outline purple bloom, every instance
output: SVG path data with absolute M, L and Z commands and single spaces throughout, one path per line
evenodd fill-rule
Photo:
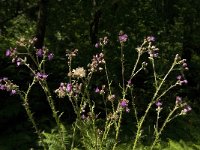
M 178 77 L 177 75 L 177 80 L 181 80 L 182 78 L 182 76 L 180 74 Z
M 184 78 L 184 77 L 180 75 L 178 76 L 177 77 L 177 81 L 178 79 L 177 84 L 181 85 L 186 84 L 189 82 L 185 79 Z
M 185 114 L 192 110 L 192 108 L 188 105 L 186 106 L 185 107 L 182 111 L 183 114 Z
M 40 73 L 39 71 L 36 75 L 36 78 L 39 80 L 44 80 L 49 76 L 44 73 Z
M 157 100 L 156 105 L 158 108 L 162 106 L 162 104 L 159 100 L 158 102 Z
M 186 80 L 181 81 L 185 84 L 187 84 L 189 82 Z
M 128 35 L 126 34 L 120 34 L 118 37 L 120 42 L 126 42 L 128 39 Z
M 183 65 L 182 65 L 184 68 L 187 67 L 187 63 L 183 63 Z
M 67 85 L 66 91 L 69 92 L 73 91 L 72 90 L 72 86 L 69 82 Z
M 9 57 L 11 56 L 11 50 L 9 49 L 7 50 L 6 51 L 6 56 Z
M 147 39 L 148 42 L 154 42 L 155 41 L 155 37 L 153 36 L 148 36 Z
M 43 57 L 44 52 L 43 49 L 37 49 L 36 54 L 38 57 Z
M 17 66 L 20 66 L 22 62 L 21 58 L 17 58 L 16 62 Z
M 120 103 L 120 106 L 124 108 L 126 108 L 128 105 L 128 100 L 124 99 L 122 99 Z
M 99 93 L 100 91 L 101 90 L 97 87 L 95 90 L 95 93 Z
M 95 46 L 95 48 L 99 48 L 99 43 L 96 43 Z
M 1 85 L 0 83 L 0 90 L 6 90 L 6 86 L 5 85 Z
M 52 60 L 54 56 L 54 54 L 53 53 L 49 53 L 48 56 L 48 60 Z
M 129 113 L 130 111 L 130 110 L 127 106 L 126 108 L 126 112 Z
M 11 95 L 12 95 L 16 94 L 16 90 L 12 89 L 11 91 Z
M 9 79 L 7 77 L 3 77 L 3 81 L 7 81 Z
M 127 83 L 127 87 L 131 87 L 132 85 L 132 84 L 131 80 L 128 80 Z
M 60 85 L 62 88 L 65 84 L 61 82 Z
M 180 96 L 176 96 L 176 104 L 180 104 L 182 102 L 182 98 Z
M 187 104 L 186 108 L 188 112 L 192 110 L 192 108 L 188 105 Z

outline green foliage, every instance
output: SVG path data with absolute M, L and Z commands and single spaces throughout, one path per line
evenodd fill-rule
M 199 149 L 200 132 L 198 127 L 200 123 L 198 116 L 199 108 L 199 91 L 200 87 L 199 78 L 199 68 L 200 64 L 199 51 L 200 32 L 199 7 L 199 1 L 195 1 L 191 2 L 186 0 L 174 1 L 167 0 L 161 1 L 157 0 L 145 1 L 124 0 L 96 1 L 96 6 L 90 1 L 77 0 L 71 1 L 57 0 L 49 1 L 48 8 L 48 17 L 45 41 L 49 49 L 54 51 L 55 55 L 55 61 L 46 67 L 49 74 L 49 85 L 53 85 L 52 89 L 56 88 L 57 84 L 67 78 L 67 64 L 65 58 L 65 48 L 71 49 L 76 48 L 80 49 L 79 53 L 81 57 L 75 60 L 74 66 L 81 64 L 85 67 L 90 60 L 93 54 L 100 49 L 95 49 L 91 42 L 89 29 L 91 22 L 95 19 L 94 15 L 97 10 L 101 10 L 102 14 L 98 27 L 97 37 L 108 36 L 110 40 L 110 47 L 105 48 L 106 58 L 107 62 L 111 62 L 110 69 L 111 81 L 120 81 L 120 71 L 121 67 L 119 62 L 120 58 L 117 40 L 117 33 L 122 29 L 128 34 L 129 39 L 125 53 L 125 57 L 129 59 L 125 63 L 125 67 L 128 71 L 124 74 L 129 74 L 130 70 L 133 65 L 132 60 L 136 58 L 136 53 L 134 49 L 146 35 L 152 34 L 156 36 L 158 40 L 158 46 L 161 50 L 160 53 L 161 59 L 156 62 L 158 71 L 160 73 L 159 78 L 162 78 L 164 71 L 171 62 L 173 56 L 177 53 L 183 53 L 182 48 L 189 43 L 189 48 L 192 52 L 192 59 L 190 63 L 190 70 L 186 76 L 189 80 L 189 89 L 182 88 L 179 93 L 171 94 L 165 98 L 165 106 L 170 107 L 169 103 L 174 95 L 182 95 L 189 100 L 195 113 L 189 116 L 189 120 L 186 118 L 181 121 L 174 124 L 174 128 L 168 128 L 164 134 L 177 140 L 183 138 L 184 141 L 191 140 L 194 142 L 193 147 Z M 10 1 L 2 0 L 0 3 L 0 16 L 4 16 L 0 20 L 0 68 L 1 76 L 9 75 L 13 80 L 23 84 L 28 74 L 23 75 L 25 71 L 20 72 L 18 68 L 11 66 L 4 57 L 5 50 L 15 45 L 15 41 L 21 38 L 33 37 L 36 33 L 38 4 L 38 0 L 18 0 Z M 21 111 L 20 103 L 17 97 L 7 98 L 3 91 L 1 94 L 1 101 L 0 114 L 2 131 L 6 128 L 4 124 L 12 122 L 17 118 L 21 119 L 25 122 L 24 116 L 24 111 Z M 143 113 L 145 107 L 139 107 L 147 104 L 148 98 L 144 102 L 143 97 L 150 96 L 153 83 L 150 81 L 153 76 L 149 76 L 152 70 L 148 70 L 151 71 L 138 76 L 134 82 L 134 93 L 138 106 L 138 112 Z M 79 137 L 76 137 L 76 142 L 88 149 L 94 147 L 95 134 L 92 130 L 92 125 L 88 123 L 83 125 L 85 131 L 81 132 L 84 137 L 81 144 Z M 45 120 L 49 120 L 48 115 L 49 110 L 43 102 L 44 97 L 39 94 L 36 88 L 34 97 L 31 97 L 31 107 L 41 111 L 36 115 L 44 114 Z M 8 133 L 14 136 L 2 138 L 5 143 L 11 143 L 9 139 L 15 138 L 13 144 L 26 145 L 25 141 L 30 142 L 28 138 L 24 139 L 14 131 Z M 57 108 L 63 107 L 66 115 L 70 117 L 69 122 L 74 121 L 72 107 L 65 101 L 56 101 Z M 49 145 L 55 145 L 51 141 L 56 141 L 53 136 L 58 137 L 57 130 L 52 130 L 52 133 L 44 133 Z M 99 84 L 103 79 L 104 74 L 96 74 L 95 81 Z M 113 137 L 111 135 L 106 143 L 108 147 L 114 143 Z M 178 145 L 184 149 L 184 144 L 179 144 L 173 140 L 168 143 Z M 126 148 L 125 144 L 118 144 L 117 148 Z M 104 104 L 101 100 L 95 98 L 95 103 Z M 152 114 L 147 118 L 152 121 L 155 117 Z M 93 90 L 95 85 L 91 85 L 89 90 Z M 169 81 L 173 80 L 174 76 L 170 76 Z M 119 83 L 113 82 L 113 85 L 118 86 Z M 2 147 L 0 149 L 6 149 L 6 145 Z M 190 131 L 186 136 L 185 131 Z M 26 82 L 26 87 L 29 83 L 30 82 Z M 44 122 L 43 127 L 47 126 Z M 114 92 L 118 93 L 119 89 Z M 149 93 L 145 92 L 150 89 Z M 26 136 L 26 132 L 22 132 Z
M 192 150 L 197 149 L 190 144 L 192 143 L 188 143 L 181 140 L 178 142 L 177 141 L 169 140 L 168 145 L 168 147 L 167 148 L 163 148 L 163 150 L 181 150 L 179 149 L 184 150 Z
M 47 145 L 48 149 L 49 150 L 61 150 L 63 148 L 62 145 L 61 141 L 64 141 L 64 145 L 65 143 L 66 147 L 69 147 L 69 138 L 70 136 L 67 131 L 64 125 L 61 124 L 60 127 L 62 130 L 63 135 L 62 140 L 59 134 L 57 129 L 52 129 L 51 132 L 52 133 L 42 132 L 42 136 L 44 136 L 44 140 L 43 142 Z

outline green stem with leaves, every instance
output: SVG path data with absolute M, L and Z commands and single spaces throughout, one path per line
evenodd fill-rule
M 62 145 L 63 150 L 67 150 L 66 149 L 64 142 L 64 137 L 65 139 L 64 135 L 65 136 L 61 127 L 60 119 L 61 115 L 59 117 L 58 115 L 55 107 L 53 98 L 52 97 L 46 81 L 47 80 L 42 80 L 44 81 L 39 81 L 39 82 L 45 93 L 50 107 L 52 111 L 53 115 L 54 118 L 58 127 L 58 132 L 61 139 Z
M 176 59 L 175 59 L 172 65 L 162 80 L 158 87 L 156 87 L 156 92 L 155 92 L 153 97 L 148 105 L 147 109 L 146 109 L 145 113 L 141 118 L 138 124 L 137 129 L 136 136 L 134 141 L 133 148 L 131 149 L 135 150 L 137 145 L 137 143 L 139 139 L 141 136 L 141 129 L 145 119 L 152 105 L 158 100 L 157 97 L 158 93 L 160 90 L 162 86 L 173 69 L 176 64 L 177 64 Z M 165 93 L 167 92 L 162 92 Z
M 120 113 L 119 118 L 117 125 L 115 138 L 115 142 L 113 147 L 112 150 L 115 150 L 116 146 L 118 143 L 119 132 L 120 130 L 121 125 L 122 115 L 123 113 L 121 109 Z
M 23 105 L 25 109 L 29 119 L 31 122 L 33 126 L 33 127 L 35 130 L 42 144 L 44 149 L 46 150 L 47 148 L 45 143 L 44 142 L 41 132 L 40 132 L 33 116 L 33 113 L 31 112 L 28 100 L 28 96 L 32 88 L 36 81 L 35 82 L 35 77 L 32 82 L 29 86 L 26 92 L 22 92 L 26 95 L 23 95 L 21 91 L 19 94 L 20 96 L 23 101 Z
M 179 107 L 175 106 L 174 108 L 169 114 L 165 120 L 161 128 L 160 128 L 159 132 L 158 132 L 156 132 L 155 138 L 153 143 L 151 147 L 151 150 L 152 150 L 157 143 L 160 136 L 164 128 L 167 124 L 167 123 L 172 120 L 170 119 L 171 117 L 177 109 Z M 158 131 L 158 127 L 157 126 L 157 130 Z

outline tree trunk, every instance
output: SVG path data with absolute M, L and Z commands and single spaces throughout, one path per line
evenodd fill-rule
M 45 32 L 46 28 L 47 14 L 47 6 L 48 0 L 39 0 L 38 4 L 39 8 L 38 15 L 37 25 L 36 34 L 37 41 L 35 42 L 35 46 L 37 49 L 42 48 L 44 44 Z
M 94 15 L 94 17 L 91 23 L 90 24 L 90 36 L 92 45 L 95 45 L 97 43 L 98 39 L 97 38 L 98 30 L 99 22 L 101 15 L 101 10 L 97 10 Z

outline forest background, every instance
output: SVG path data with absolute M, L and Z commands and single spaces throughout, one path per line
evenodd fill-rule
M 91 0 L 75 0 L 71 1 L 67 0 L 0 0 L 0 77 L 7 77 L 22 87 L 22 89 L 26 87 L 30 79 L 30 74 L 22 67 L 13 65 L 5 55 L 7 49 L 16 45 L 16 41 L 22 38 L 29 39 L 35 37 L 39 40 L 34 44 L 36 48 L 46 47 L 54 53 L 54 57 L 52 61 L 48 63 L 46 70 L 50 74 L 48 79 L 49 85 L 53 91 L 60 85 L 58 84 L 66 79 L 67 73 L 66 49 L 73 49 L 77 48 L 79 51 L 79 56 L 75 61 L 74 65 L 81 64 L 86 67 L 95 51 L 99 51 L 95 46 L 101 37 L 107 36 L 109 40 L 109 51 L 107 51 L 108 61 L 114 61 L 116 65 L 111 66 L 112 73 L 113 78 L 118 79 L 120 75 L 120 64 L 116 63 L 119 58 L 119 46 L 118 37 L 119 31 L 123 30 L 128 36 L 128 40 L 125 53 L 127 60 L 126 64 L 130 64 L 137 57 L 132 52 L 141 42 L 146 36 L 151 35 L 156 38 L 156 43 L 160 50 L 158 54 L 162 57 L 159 63 L 156 64 L 158 68 L 165 68 L 177 53 L 181 54 L 182 58 L 187 59 L 189 69 L 185 74 L 188 81 L 188 85 L 183 87 L 178 94 L 186 99 L 192 108 L 192 111 L 187 115 L 174 120 L 164 133 L 161 140 L 168 142 L 170 138 L 177 147 L 191 147 L 198 149 L 200 142 L 200 122 L 199 115 L 200 111 L 199 107 L 200 103 L 200 82 L 199 78 L 200 74 L 200 0 L 103 0 L 99 1 Z M 37 137 L 32 130 L 32 126 L 28 120 L 26 114 L 19 97 L 8 93 L 4 91 L 0 91 L 0 149 L 5 150 L 18 149 L 22 150 L 36 147 L 36 143 Z M 31 94 L 31 99 L 30 104 L 35 116 L 39 121 L 42 127 L 50 130 L 54 127 L 54 123 L 50 117 L 51 113 L 41 89 L 36 86 Z M 75 116 L 71 105 L 68 100 L 61 100 L 57 98 L 56 105 L 60 111 L 64 111 L 63 119 L 69 124 L 73 123 Z M 133 83 L 138 90 L 138 97 L 144 94 L 148 95 L 147 90 L 152 87 L 145 82 L 149 80 L 149 76 L 140 74 Z M 146 103 L 140 101 L 139 105 Z M 98 79 L 101 80 L 101 74 Z M 143 108 L 140 108 L 141 113 Z

